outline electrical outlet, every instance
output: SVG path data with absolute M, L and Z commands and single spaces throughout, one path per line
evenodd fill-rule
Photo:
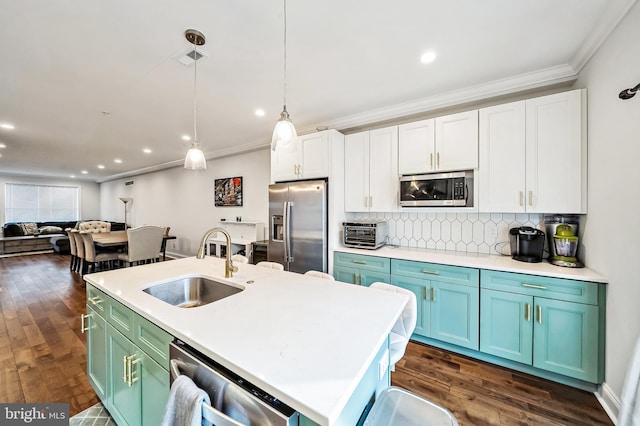
M 494 224 L 489 223 L 485 225 L 485 240 L 493 240 L 497 239 L 497 232 L 498 234 L 497 226 Z

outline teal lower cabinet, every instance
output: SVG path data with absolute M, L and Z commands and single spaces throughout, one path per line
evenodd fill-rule
M 87 343 L 88 353 L 93 355 L 87 358 L 87 369 L 88 379 L 99 398 L 104 401 L 107 396 L 107 351 L 106 347 L 107 339 L 107 328 L 105 319 L 94 310 L 87 305 L 87 315 L 83 319 L 86 323 L 86 328 L 82 328 L 87 332 Z
M 339 252 L 334 252 L 334 278 L 338 281 L 354 284 L 368 286 L 375 282 L 381 282 L 390 283 L 390 259 L 381 257 Z
M 87 284 L 87 293 L 92 295 L 87 304 L 87 315 L 82 321 L 88 321 L 86 330 L 88 334 L 88 372 L 89 380 L 99 397 L 118 425 L 138 425 L 147 426 L 160 425 L 169 393 L 169 344 L 173 337 L 128 308 Z
M 478 350 L 479 346 L 479 273 L 477 269 L 392 259 L 392 265 L 391 284 L 413 291 L 418 302 L 417 323 L 413 336 L 421 336 L 453 344 L 465 348 Z
M 604 377 L 604 288 L 595 283 L 512 273 L 482 270 L 480 351 L 489 354 L 532 366 L 539 369 L 592 383 L 601 383 Z

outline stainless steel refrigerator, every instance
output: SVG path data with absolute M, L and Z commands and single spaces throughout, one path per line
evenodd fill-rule
M 327 272 L 328 264 L 327 221 L 327 180 L 314 180 L 273 184 L 269 186 L 269 219 L 270 223 L 269 236 L 268 260 L 284 264 L 285 270 L 301 273 L 312 270 Z

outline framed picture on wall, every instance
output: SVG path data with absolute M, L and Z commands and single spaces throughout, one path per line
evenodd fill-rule
M 242 177 L 229 178 L 215 179 L 214 186 L 214 205 L 217 207 L 232 206 L 237 207 L 243 205 Z

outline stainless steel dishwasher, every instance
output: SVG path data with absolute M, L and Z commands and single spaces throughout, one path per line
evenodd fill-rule
M 216 426 L 297 426 L 299 422 L 299 414 L 291 408 L 226 368 L 178 340 L 170 344 L 171 384 L 181 374 L 186 375 L 192 379 L 197 386 L 208 393 L 212 405 L 204 404 L 203 409 L 203 417 Z

